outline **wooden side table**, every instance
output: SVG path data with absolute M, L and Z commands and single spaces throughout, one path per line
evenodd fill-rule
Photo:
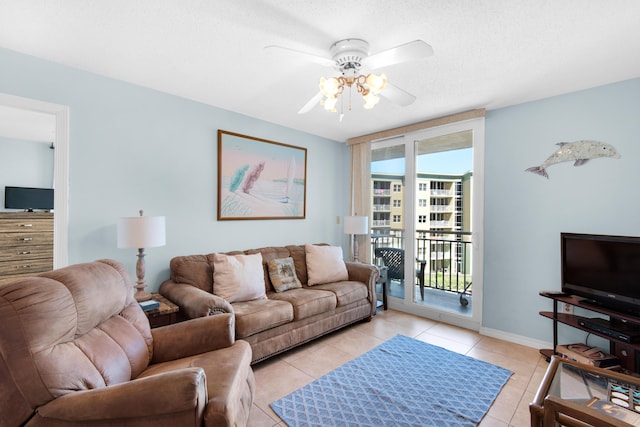
M 152 294 L 152 299 L 158 301 L 160 305 L 158 308 L 146 311 L 145 312 L 149 320 L 150 326 L 152 328 L 173 324 L 177 322 L 177 314 L 179 310 L 178 306 L 159 294 Z

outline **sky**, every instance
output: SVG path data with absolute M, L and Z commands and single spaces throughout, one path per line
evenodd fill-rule
M 421 173 L 444 174 L 462 174 L 472 170 L 472 148 L 468 148 L 450 151 L 447 151 L 419 156 L 417 164 L 417 172 Z M 401 158 L 375 162 L 371 163 L 371 173 L 390 173 L 405 174 L 405 160 Z

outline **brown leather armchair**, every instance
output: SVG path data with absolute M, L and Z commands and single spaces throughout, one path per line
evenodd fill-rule
M 0 284 L 0 426 L 85 426 L 94 424 L 104 426 L 246 426 L 253 400 L 255 383 L 251 365 L 251 347 L 245 341 L 234 341 L 234 315 L 226 314 L 204 317 L 151 330 L 146 316 L 134 299 L 131 282 L 125 268 L 114 261 L 104 260 L 67 267 L 35 276 Z

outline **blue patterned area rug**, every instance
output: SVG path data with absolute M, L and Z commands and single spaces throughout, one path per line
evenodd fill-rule
M 283 398 L 270 404 L 275 413 L 291 427 L 362 426 L 466 426 L 477 426 L 512 373 L 507 369 L 404 336 L 398 335 L 386 342 Z

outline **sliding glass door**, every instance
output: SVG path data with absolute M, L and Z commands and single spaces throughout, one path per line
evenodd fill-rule
M 392 307 L 442 320 L 446 318 L 451 323 L 476 329 L 480 326 L 482 293 L 482 176 L 484 119 L 474 119 L 432 128 L 393 139 L 373 142 L 371 149 L 372 223 L 372 250 L 373 262 L 387 266 L 389 278 L 388 296 Z

